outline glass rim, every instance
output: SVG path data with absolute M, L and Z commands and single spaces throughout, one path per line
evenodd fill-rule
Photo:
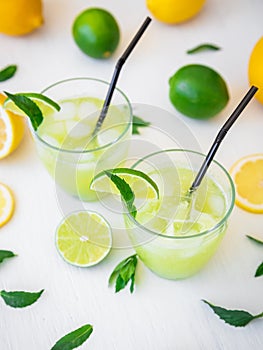
M 146 227 L 142 224 L 137 221 L 128 211 L 126 214 L 133 223 L 140 228 L 151 234 L 151 235 L 173 240 L 180 239 L 178 240 L 189 239 L 194 239 L 195 237 L 199 237 L 207 235 L 218 229 L 224 224 L 225 224 L 231 213 L 233 209 L 235 202 L 235 187 L 232 179 L 229 173 L 225 168 L 225 167 L 215 160 L 212 160 L 212 163 L 216 164 L 223 172 L 226 176 L 229 182 L 232 198 L 228 209 L 221 220 L 220 220 L 211 228 L 197 234 L 191 235 L 184 235 L 178 236 L 180 235 L 175 236 L 167 235 L 157 232 Z M 196 154 L 201 156 L 205 158 L 207 156 L 200 152 L 195 151 L 187 149 L 167 149 L 155 152 L 154 152 L 145 156 L 134 163 L 130 168 L 134 168 L 145 160 L 154 156 L 162 153 L 177 152 L 182 152 Z
M 29 128 L 30 126 L 31 131 L 36 138 L 38 140 L 46 146 L 56 151 L 64 153 L 73 154 L 90 154 L 88 153 L 99 151 L 109 147 L 115 144 L 124 137 L 127 133 L 129 129 L 132 124 L 132 107 L 130 102 L 128 98 L 124 92 L 117 87 L 115 88 L 122 96 L 127 103 L 128 108 L 130 117 L 126 127 L 123 131 L 119 136 L 119 137 L 105 145 L 91 149 L 83 150 L 73 150 L 61 148 L 52 145 L 39 136 L 37 132 L 32 127 L 31 123 L 29 123 Z M 85 80 L 98 82 L 104 84 L 108 86 L 111 84 L 106 81 L 100 79 L 88 77 L 77 77 L 75 78 L 70 78 L 58 81 L 50 85 L 41 91 L 41 94 L 43 94 L 50 89 L 59 85 L 63 83 L 74 81 L 78 81 Z

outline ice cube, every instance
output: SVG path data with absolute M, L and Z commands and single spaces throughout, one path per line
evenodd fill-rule
M 103 146 L 115 141 L 120 135 L 118 131 L 114 129 L 109 129 L 102 131 L 98 134 L 97 138 L 98 140 L 98 144 L 101 146 Z
M 71 120 L 65 122 L 66 128 L 67 134 L 68 132 L 69 137 L 74 138 L 80 138 L 87 137 L 87 142 L 91 131 L 91 127 L 86 124 L 82 122 L 75 122 Z
M 209 204 L 211 214 L 216 217 L 221 217 L 224 215 L 225 209 L 225 201 L 223 196 L 213 195 L 211 195 L 208 199 L 208 206 Z
M 60 104 L 61 109 L 60 111 L 53 114 L 53 118 L 57 121 L 61 120 L 65 120 L 74 119 L 77 113 L 76 105 L 74 103 L 70 102 L 64 102 Z
M 78 118 L 81 119 L 92 119 L 98 118 L 99 114 L 98 110 L 98 106 L 90 102 L 82 102 L 79 107 L 78 112 Z

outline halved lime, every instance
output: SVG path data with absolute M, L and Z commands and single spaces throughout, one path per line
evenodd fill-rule
M 139 198 L 150 199 L 159 198 L 159 190 L 157 184 L 146 174 L 141 171 L 133 169 L 127 168 L 116 168 L 107 170 L 112 173 L 117 175 L 126 181 L 130 186 L 134 193 L 135 198 Z M 99 192 L 103 192 L 115 194 L 120 194 L 116 187 L 105 173 L 105 171 L 102 171 L 94 177 L 90 185 L 90 189 Z
M 102 215 L 92 211 L 78 211 L 71 213 L 65 217 L 59 225 L 56 231 L 56 246 L 59 253 L 65 261 L 73 265 L 81 267 L 89 267 L 97 264 L 107 256 L 112 246 L 112 232 L 109 224 Z
M 36 103 L 41 110 L 43 115 L 46 115 L 54 112 L 55 110 L 58 111 L 60 110 L 60 106 L 54 101 L 48 97 L 44 95 L 37 93 L 20 93 L 17 95 L 22 95 L 27 97 L 31 99 L 32 101 Z M 10 98 L 7 98 L 3 106 L 5 110 L 8 110 L 12 112 L 17 115 L 24 116 L 26 116 L 24 112 L 18 107 L 15 104 Z

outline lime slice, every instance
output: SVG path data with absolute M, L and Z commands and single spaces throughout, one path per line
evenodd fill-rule
M 97 264 L 107 256 L 111 248 L 112 242 L 112 232 L 109 223 L 98 213 L 90 211 L 77 211 L 79 212 L 74 212 L 65 217 L 59 225 L 56 231 L 56 246 L 60 255 L 62 256 L 64 260 L 73 265 L 81 267 L 89 267 Z
M 112 173 L 117 175 L 126 181 L 130 186 L 133 191 L 136 199 L 137 198 L 152 199 L 159 198 L 159 190 L 157 184 L 147 175 L 141 171 L 133 169 L 127 168 L 116 168 L 107 170 Z M 96 175 L 92 181 L 90 185 L 90 189 L 99 192 L 103 192 L 115 194 L 120 194 L 117 188 L 103 171 Z
M 60 106 L 54 101 L 48 97 L 44 95 L 37 93 L 20 93 L 17 95 L 22 95 L 27 97 L 31 99 L 32 101 L 36 103 L 41 110 L 43 115 L 47 115 L 54 112 L 54 110 L 60 111 Z M 18 107 L 15 104 L 10 98 L 7 98 L 3 105 L 4 109 L 8 110 L 12 112 L 17 115 L 24 116 L 26 116 L 24 112 Z

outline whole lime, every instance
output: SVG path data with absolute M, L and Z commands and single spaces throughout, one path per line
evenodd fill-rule
M 199 119 L 207 119 L 212 117 L 219 113 L 226 105 L 229 99 L 229 95 L 227 86 L 224 80 L 216 71 L 209 67 L 198 64 L 192 64 L 181 67 L 169 80 L 170 89 L 169 96 L 172 103 L 177 110 L 188 117 Z
M 72 29 L 73 37 L 76 43 L 81 50 L 86 54 L 91 57 L 96 58 L 107 58 L 111 56 L 116 49 L 118 45 L 120 38 L 120 32 L 118 24 L 112 14 L 105 10 L 100 8 L 89 8 L 84 11 L 77 16 L 74 21 Z

